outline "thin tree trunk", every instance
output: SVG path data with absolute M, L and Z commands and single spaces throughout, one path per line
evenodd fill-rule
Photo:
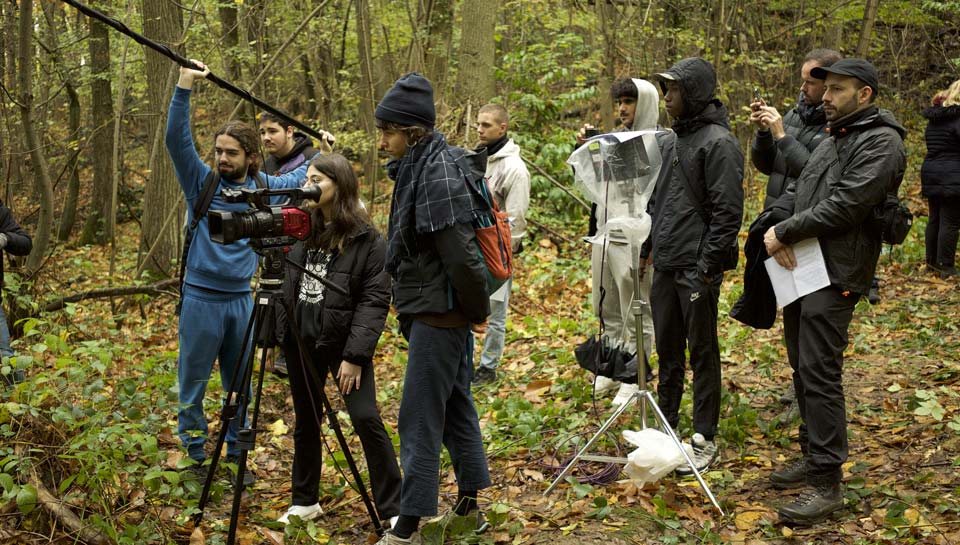
M 20 93 L 20 106 L 25 148 L 29 150 L 34 176 L 34 188 L 39 207 L 39 216 L 33 239 L 33 248 L 27 260 L 27 268 L 31 271 L 38 270 L 49 246 L 52 229 L 53 203 L 52 185 L 42 145 L 34 125 L 33 112 L 32 79 L 34 68 L 33 27 L 33 2 L 25 1 L 20 3 L 18 52 L 19 56 L 18 87 Z
M 864 12 L 863 22 L 856 51 L 856 57 L 863 58 L 867 56 L 869 49 L 869 45 L 880 1 L 881 0 L 866 0 Z
M 373 62 L 371 48 L 372 37 L 370 15 L 368 0 L 356 0 L 358 57 L 360 61 L 361 85 L 361 109 L 362 125 L 367 133 L 371 147 L 364 161 L 364 174 L 365 182 L 369 184 L 369 203 L 372 208 L 376 197 L 376 185 L 378 169 L 378 152 L 376 142 L 376 131 L 374 120 L 375 93 L 374 88 Z
M 3 0 L 4 4 L 4 18 L 3 29 L 5 37 L 5 57 L 4 76 L 7 89 L 11 89 L 15 88 L 17 77 L 16 69 L 17 49 L 17 22 L 18 0 Z
M 604 60 L 597 84 L 601 107 L 600 110 L 603 130 L 612 130 L 614 126 L 614 111 L 609 100 L 609 90 L 615 77 L 616 51 L 616 17 L 611 13 L 612 7 L 605 1 L 598 1 L 596 4 L 598 28 L 598 34 L 601 40 L 604 53 Z
M 150 253 L 146 263 L 141 263 L 141 269 L 149 271 L 161 277 L 168 277 L 175 274 L 175 263 L 179 253 L 179 223 L 164 221 L 169 211 L 179 206 L 180 190 L 170 158 L 165 149 L 161 135 L 166 125 L 168 104 L 173 90 L 173 82 L 178 70 L 167 58 L 151 50 L 145 50 L 145 62 L 148 102 L 147 107 L 152 114 L 147 117 L 147 134 L 151 136 L 148 152 L 149 162 L 149 174 L 143 198 L 143 210 L 140 249 L 141 255 Z M 183 21 L 180 4 L 170 0 L 142 0 L 143 29 L 146 36 L 169 46 L 176 46 L 181 37 Z
M 110 69 L 109 32 L 106 26 L 91 19 L 89 43 L 92 103 L 91 107 L 93 134 L 91 138 L 91 158 L 93 166 L 93 185 L 91 209 L 85 223 L 80 239 L 80 244 L 102 244 L 113 236 L 109 228 L 108 216 L 110 213 L 112 177 L 114 167 L 112 152 L 114 145 L 111 121 L 114 113 Z
M 68 144 L 70 155 L 64 168 L 67 175 L 67 185 L 64 198 L 64 203 L 57 234 L 58 241 L 67 241 L 75 224 L 80 184 L 78 165 L 79 161 L 81 122 L 81 108 L 79 94 L 73 80 L 74 72 L 65 61 L 60 50 L 59 35 L 61 31 L 57 23 L 58 16 L 63 16 L 62 4 L 50 2 L 43 4 L 44 13 L 49 30 L 50 47 L 52 60 L 64 84 L 64 88 L 68 99 L 68 125 L 69 129 Z

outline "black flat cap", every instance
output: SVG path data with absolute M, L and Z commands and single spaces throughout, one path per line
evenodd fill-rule
M 823 80 L 826 79 L 828 73 L 854 77 L 860 80 L 869 86 L 873 91 L 874 95 L 877 95 L 879 91 L 878 71 L 873 64 L 866 60 L 857 58 L 845 58 L 840 60 L 828 67 L 815 67 L 810 72 L 812 77 Z

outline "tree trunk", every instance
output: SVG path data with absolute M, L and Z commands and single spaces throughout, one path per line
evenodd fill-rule
M 152 115 L 146 116 L 150 147 L 148 151 L 149 163 L 148 177 L 143 198 L 143 210 L 140 246 L 141 256 L 147 256 L 147 262 L 142 264 L 141 268 L 162 277 L 169 277 L 176 274 L 175 263 L 179 253 L 179 222 L 165 222 L 169 212 L 178 205 L 180 190 L 170 158 L 165 149 L 162 137 L 166 124 L 168 106 L 178 68 L 165 57 L 149 49 L 145 49 L 145 62 L 148 96 L 148 109 Z M 175 46 L 182 33 L 182 13 L 180 5 L 171 0 L 142 0 L 143 28 L 147 37 L 170 46 Z
M 437 102 L 442 102 L 447 90 L 448 82 L 446 77 L 448 73 L 449 58 L 448 51 L 451 44 L 453 32 L 454 6 L 452 0 L 433 0 L 429 23 L 428 46 L 425 52 L 424 63 L 425 74 L 435 85 Z
M 18 0 L 2 0 L 4 3 L 4 17 L 3 30 L 5 38 L 5 54 L 4 77 L 7 89 L 14 89 L 16 84 L 17 74 L 16 74 L 17 44 L 17 19 L 16 15 L 18 8 Z
M 495 44 L 494 37 L 498 4 L 497 0 L 486 2 L 463 2 L 461 10 L 461 42 L 459 56 L 457 82 L 455 87 L 457 100 L 464 108 L 460 116 L 474 115 L 477 109 L 496 95 L 496 85 L 494 76 Z M 471 124 L 473 120 L 460 117 L 465 126 Z
M 864 58 L 868 55 L 869 45 L 880 1 L 881 0 L 866 0 L 864 12 L 863 22 L 856 51 L 856 57 Z
M 604 53 L 602 68 L 597 81 L 598 95 L 600 97 L 602 126 L 604 131 L 614 129 L 614 110 L 609 99 L 609 91 L 615 76 L 616 58 L 616 33 L 617 20 L 616 16 L 612 11 L 612 7 L 605 1 L 597 1 L 596 6 L 597 13 L 598 33 Z
M 225 49 L 224 54 L 225 72 L 230 81 L 235 82 L 239 82 L 241 78 L 241 69 L 240 65 L 236 60 L 237 49 L 239 44 L 239 29 L 236 3 L 220 3 L 218 9 L 221 25 L 222 43 Z M 143 0 L 145 4 L 151 2 L 151 0 Z
M 63 241 L 68 240 L 75 224 L 80 184 L 78 165 L 80 152 L 81 116 L 81 108 L 79 94 L 73 78 L 75 73 L 64 60 L 60 47 L 59 36 L 61 31 L 56 20 L 63 15 L 62 4 L 51 2 L 42 4 L 48 28 L 52 61 L 63 82 L 68 101 L 68 125 L 69 129 L 68 144 L 69 157 L 64 168 L 67 176 L 67 188 L 57 235 L 58 240 Z
M 38 270 L 48 249 L 52 230 L 53 202 L 52 185 L 42 144 L 34 126 L 33 111 L 32 79 L 34 67 L 33 26 L 33 1 L 20 2 L 19 25 L 18 62 L 19 66 L 17 88 L 20 92 L 20 107 L 25 148 L 29 150 L 34 177 L 34 188 L 39 207 L 39 215 L 33 238 L 33 248 L 27 260 L 27 268 L 31 271 Z
M 364 175 L 365 181 L 369 186 L 369 204 L 372 210 L 375 203 L 379 161 L 378 156 L 378 147 L 376 143 L 377 134 L 374 119 L 375 100 L 373 64 L 371 45 L 372 40 L 370 14 L 368 0 L 356 0 L 357 43 L 361 77 L 361 111 L 362 125 L 367 133 L 371 147 L 364 160 Z
M 109 39 L 109 32 L 106 26 L 91 19 L 90 24 L 89 46 L 91 79 L 91 108 L 92 118 L 91 159 L 93 166 L 93 185 L 91 207 L 80 238 L 80 244 L 102 244 L 112 237 L 107 219 L 111 212 L 110 208 L 112 187 L 114 138 L 111 123 L 114 113 L 111 85 Z

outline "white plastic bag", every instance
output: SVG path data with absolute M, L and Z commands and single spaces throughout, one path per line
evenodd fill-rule
M 627 430 L 623 431 L 624 439 L 638 448 L 627 455 L 628 461 L 624 469 L 627 475 L 640 487 L 648 483 L 657 481 L 661 477 L 672 471 L 687 461 L 669 436 L 657 429 L 648 428 L 640 431 Z M 682 444 L 688 455 L 693 456 L 692 447 L 688 444 Z

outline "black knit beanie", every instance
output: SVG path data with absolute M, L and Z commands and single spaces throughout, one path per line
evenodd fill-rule
M 376 108 L 375 117 L 380 120 L 404 126 L 420 126 L 433 129 L 436 118 L 432 87 L 428 79 L 415 72 L 411 72 L 401 77 L 385 95 Z

